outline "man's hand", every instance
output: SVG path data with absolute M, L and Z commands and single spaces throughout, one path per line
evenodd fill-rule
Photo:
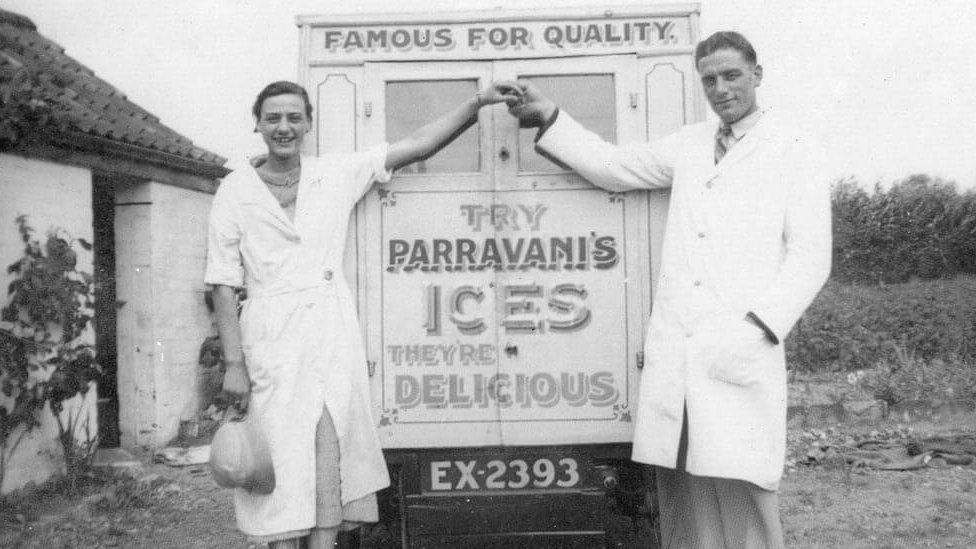
M 551 100 L 543 95 L 540 90 L 526 80 L 520 80 L 516 83 L 521 90 L 521 101 L 513 105 L 509 104 L 509 113 L 518 118 L 520 127 L 526 128 L 539 127 L 546 123 L 556 110 L 556 104 Z
M 228 400 L 234 401 L 238 401 L 238 408 L 242 411 L 247 410 L 251 381 L 243 361 L 233 361 L 226 363 L 225 371 L 222 388 L 223 393 L 228 396 Z
M 762 381 L 767 374 L 762 368 L 762 355 L 775 346 L 767 339 L 763 330 L 744 318 L 736 318 L 732 317 L 717 325 L 718 330 L 711 336 L 715 339 L 709 342 L 709 347 L 705 352 L 709 377 L 735 385 L 748 386 Z

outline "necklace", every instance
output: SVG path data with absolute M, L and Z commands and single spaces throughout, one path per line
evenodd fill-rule
M 291 187 L 299 182 L 301 171 L 300 166 L 299 166 L 287 172 L 279 173 L 272 172 L 265 170 L 258 172 L 262 180 L 267 184 L 274 187 L 285 188 Z

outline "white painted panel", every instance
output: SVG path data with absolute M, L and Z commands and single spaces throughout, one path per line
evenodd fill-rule
M 316 154 L 320 155 L 329 152 L 340 153 L 355 152 L 357 142 L 357 83 L 350 79 L 349 73 L 341 72 L 330 72 L 322 76 L 322 80 L 314 85 L 314 103 L 316 123 Z
M 693 76 L 687 73 L 684 67 L 669 59 L 656 59 L 645 75 L 647 134 L 648 141 L 660 138 L 681 128 L 686 122 L 686 106 L 687 100 L 685 92 L 687 83 Z

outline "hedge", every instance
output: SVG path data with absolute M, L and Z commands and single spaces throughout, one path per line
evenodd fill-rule
M 961 273 L 976 274 L 976 191 L 959 192 L 954 183 L 932 178 L 926 175 L 913 175 L 884 189 L 879 184 L 870 192 L 852 178 L 835 182 L 832 191 L 833 228 L 833 279 L 841 282 L 870 284 L 904 282 L 917 278 L 930 279 L 951 277 Z
M 893 360 L 898 352 L 907 353 L 917 360 L 954 360 L 976 365 L 976 277 L 967 275 L 948 280 L 918 281 L 902 284 L 869 286 L 843 284 L 833 281 L 828 283 L 798 323 L 786 341 L 787 359 L 791 369 L 808 372 L 847 371 L 872 368 L 882 362 Z

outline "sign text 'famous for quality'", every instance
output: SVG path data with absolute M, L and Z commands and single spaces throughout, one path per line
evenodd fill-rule
M 568 23 L 488 25 L 484 24 L 429 26 L 425 25 L 337 28 L 328 28 L 323 31 L 323 48 L 331 54 L 358 52 L 394 51 L 405 52 L 413 50 L 430 51 L 533 50 L 667 44 L 676 42 L 674 21 L 666 19 L 651 20 L 620 20 L 605 22 L 576 22 Z

